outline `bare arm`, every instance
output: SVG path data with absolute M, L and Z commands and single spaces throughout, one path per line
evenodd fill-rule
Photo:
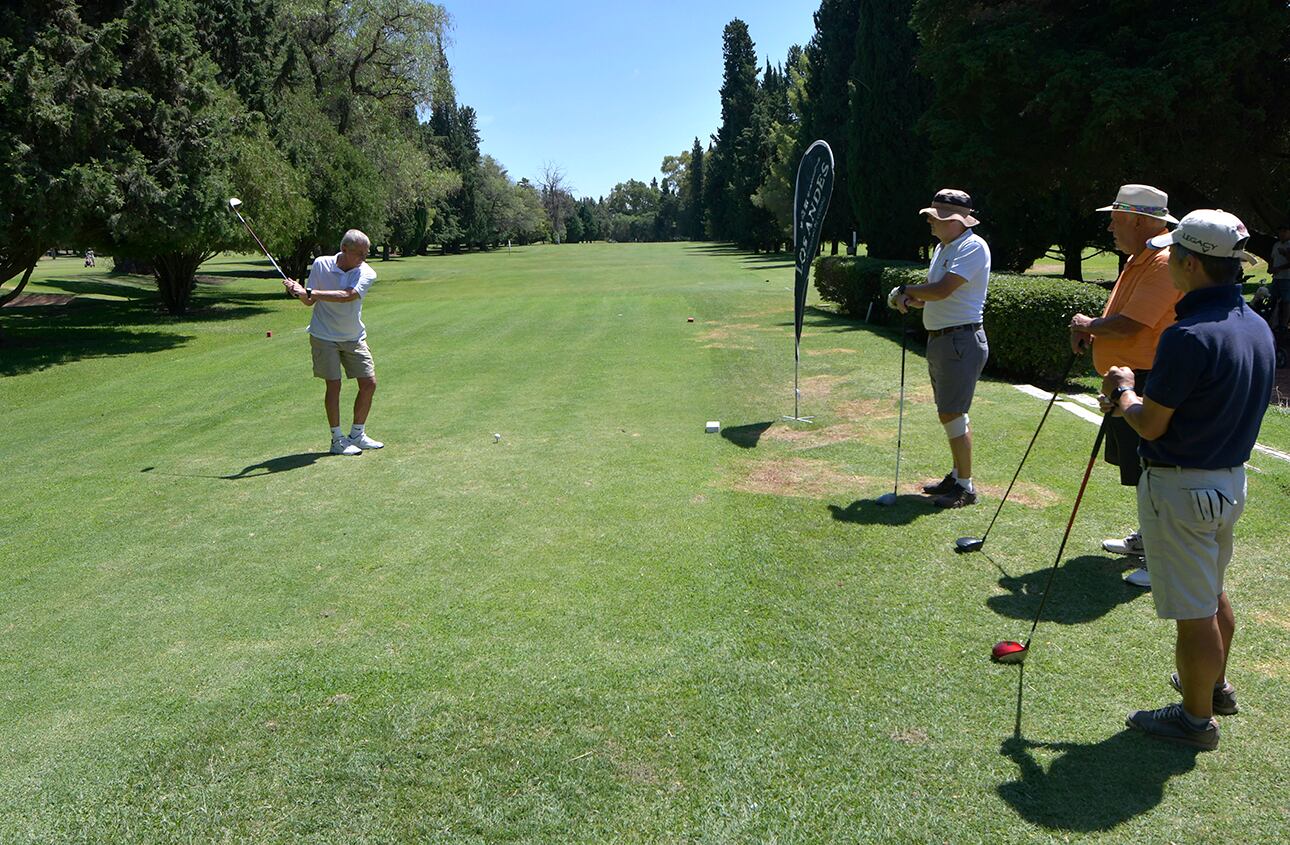
M 1122 367 L 1112 367 L 1104 379 L 1101 401 L 1104 411 L 1114 409 L 1144 440 L 1153 441 L 1164 435 L 1176 410 L 1160 404 L 1145 396 L 1139 396 L 1134 389 L 1134 379 L 1132 370 Z M 1118 386 L 1126 386 L 1126 390 L 1122 392 L 1112 409 L 1108 397 Z
M 924 302 L 942 300 L 949 297 L 959 288 L 967 282 L 965 278 L 954 273 L 946 273 L 939 281 L 916 285 L 906 286 L 904 292 L 907 297 Z
M 1130 338 L 1150 328 L 1122 314 L 1111 315 L 1106 317 L 1093 318 L 1083 314 L 1076 314 L 1072 319 L 1069 327 L 1072 332 L 1112 338 Z

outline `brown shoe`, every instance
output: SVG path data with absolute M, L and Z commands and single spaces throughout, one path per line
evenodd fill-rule
M 938 496 L 950 493 L 957 484 L 957 480 L 952 473 L 946 475 L 940 482 L 929 484 L 924 484 L 922 488 L 924 494 Z
M 953 489 L 943 495 L 937 497 L 932 501 L 937 507 L 946 508 L 957 508 L 975 504 L 977 500 L 976 494 L 956 483 Z

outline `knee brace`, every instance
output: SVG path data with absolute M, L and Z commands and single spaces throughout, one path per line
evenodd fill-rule
M 947 436 L 951 440 L 956 439 L 965 435 L 969 432 L 969 416 L 965 413 L 948 422 L 942 424 Z

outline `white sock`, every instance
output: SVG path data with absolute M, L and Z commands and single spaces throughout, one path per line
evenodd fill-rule
M 974 492 L 974 486 L 971 477 L 966 478 L 959 478 L 957 483 L 969 492 Z
M 957 481 L 959 477 L 957 468 L 952 468 L 952 469 L 950 474 L 951 478 Z
M 356 423 L 352 425 L 350 436 L 353 440 L 360 437 L 364 434 L 365 429 L 365 425 Z
M 331 429 L 332 437 L 334 440 L 343 437 L 343 432 L 341 426 L 332 426 Z

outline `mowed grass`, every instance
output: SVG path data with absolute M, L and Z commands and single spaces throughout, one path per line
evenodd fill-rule
M 369 428 L 388 448 L 353 459 L 327 456 L 320 383 L 310 377 L 305 308 L 284 298 L 259 261 L 224 258 L 207 264 L 193 319 L 160 318 L 146 281 L 120 283 L 64 260 L 43 263 L 32 292 L 81 294 L 70 306 L 4 310 L 0 373 L 6 527 L 0 553 L 0 843 L 41 842 L 1277 842 L 1289 826 L 1290 592 L 1285 565 L 1290 465 L 1259 455 L 1228 581 L 1240 623 L 1231 669 L 1243 712 L 1223 719 L 1220 751 L 1201 755 L 1124 731 L 1127 710 L 1171 702 L 1172 626 L 1155 618 L 1150 597 L 1120 582 L 1126 563 L 1101 553 L 1099 541 L 1134 527 L 1133 494 L 1098 464 L 1026 667 L 1017 737 L 1019 670 L 987 662 L 995 640 L 1025 637 L 1095 434 L 1091 423 L 1055 409 L 983 554 L 955 556 L 953 538 L 983 531 L 1044 407 L 1002 381 L 983 382 L 972 414 L 982 505 L 940 513 L 907 494 L 948 467 L 920 349 L 909 350 L 901 503 L 885 510 L 871 501 L 892 486 L 900 348 L 894 337 L 811 306 L 803 341 L 802 412 L 817 416 L 810 428 L 779 421 L 792 407 L 791 264 L 781 257 L 748 256 L 717 245 L 548 245 L 482 255 L 375 262 L 380 278 L 363 309 L 381 381 Z M 703 433 L 707 419 L 720 419 L 724 436 Z

